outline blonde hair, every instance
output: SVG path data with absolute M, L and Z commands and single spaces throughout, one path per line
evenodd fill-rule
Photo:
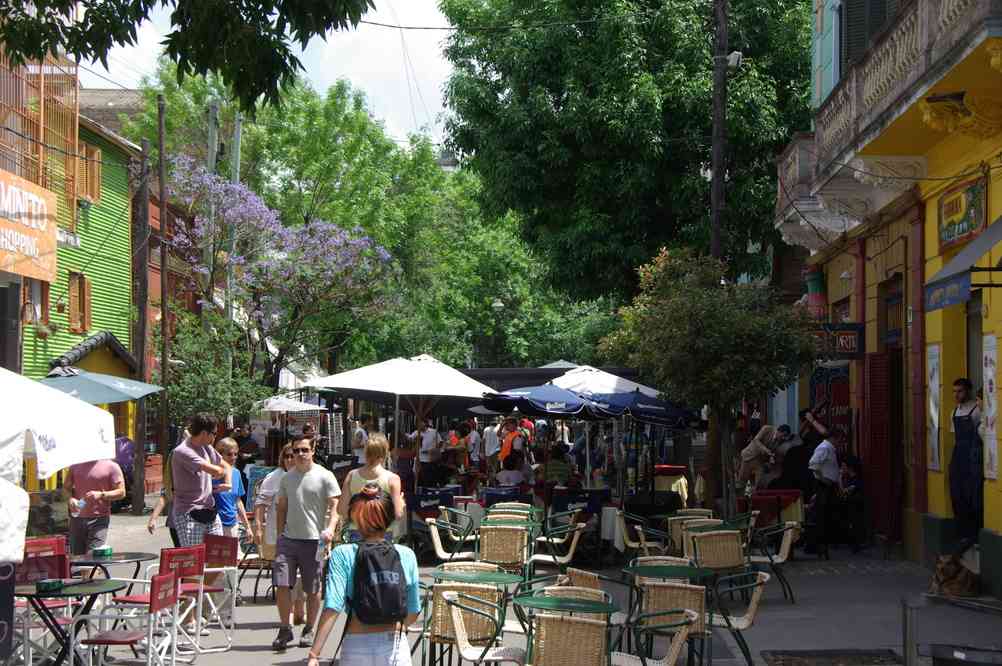
M 232 438 L 227 437 L 216 441 L 215 445 L 215 449 L 219 452 L 226 450 L 233 449 L 239 450 L 239 444 Z
M 377 462 L 382 462 L 386 460 L 389 450 L 389 444 L 387 438 L 381 433 L 371 433 L 369 437 L 364 449 L 365 458 L 367 463 L 371 464 Z

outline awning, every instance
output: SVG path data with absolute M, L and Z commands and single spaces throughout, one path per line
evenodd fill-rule
M 1002 287 L 1002 282 L 972 282 L 972 274 L 990 274 L 996 272 L 1002 273 L 1002 268 L 981 268 L 973 266 L 998 243 L 1002 241 L 1002 216 L 978 236 L 967 244 L 962 250 L 925 284 L 925 311 L 929 312 L 967 301 L 971 298 L 971 288 Z

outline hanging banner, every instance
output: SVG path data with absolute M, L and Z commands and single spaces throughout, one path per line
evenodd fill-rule
M 985 335 L 983 343 L 983 400 L 981 417 L 984 428 L 983 436 L 984 454 L 984 479 L 998 479 L 998 448 L 996 424 L 997 424 L 998 406 L 996 389 L 997 365 L 997 338 L 993 335 Z
M 927 345 L 927 357 L 926 361 L 927 375 L 928 408 L 927 437 L 927 469 L 934 471 L 942 471 L 939 428 L 940 423 L 941 386 L 940 344 Z

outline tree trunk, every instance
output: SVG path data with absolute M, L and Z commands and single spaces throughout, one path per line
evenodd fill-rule
M 723 408 L 715 411 L 719 414 L 720 452 L 721 463 L 720 467 L 722 484 L 722 503 L 723 509 L 722 513 L 725 518 L 730 518 L 736 514 L 736 495 L 735 480 L 733 464 L 735 456 L 734 445 L 734 417 L 731 409 Z

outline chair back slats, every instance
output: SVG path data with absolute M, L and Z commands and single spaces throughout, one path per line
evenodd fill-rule
M 516 526 L 484 526 L 480 527 L 479 559 L 484 562 L 495 564 L 507 570 L 521 570 L 527 562 L 528 529 Z
M 535 627 L 532 650 L 534 666 L 581 666 L 585 664 L 605 664 L 607 659 L 607 622 L 579 616 L 560 615 L 549 613 L 539 613 L 534 616 Z
M 461 562 L 447 562 L 440 565 L 440 568 L 444 571 L 466 573 L 480 573 L 485 572 L 496 573 L 501 571 L 501 568 L 494 564 L 485 562 L 467 561 Z
M 605 602 L 609 601 L 609 597 L 606 592 L 586 587 L 566 586 L 549 586 L 539 591 L 543 596 L 560 598 L 581 599 L 592 601 Z M 601 613 L 574 612 L 573 615 L 579 617 L 589 617 L 605 621 L 607 614 Z M 555 614 L 568 614 L 557 611 L 549 611 Z
M 716 531 L 695 533 L 691 535 L 693 546 L 693 557 L 698 566 L 717 570 L 738 569 L 743 568 L 746 564 L 746 559 L 742 535 L 741 531 L 731 530 Z
M 503 591 L 495 586 L 446 582 L 433 585 L 431 615 L 429 622 L 429 640 L 438 643 L 455 643 L 456 635 L 450 608 L 443 595 L 447 592 L 455 592 L 466 596 L 482 599 L 486 603 L 480 604 L 465 597 L 461 603 L 496 616 L 497 609 L 503 601 Z M 486 645 L 494 636 L 494 629 L 489 620 L 474 613 L 462 611 L 467 638 L 472 645 Z
M 686 567 L 691 566 L 691 562 L 685 558 L 669 556 L 648 556 L 644 557 L 637 557 L 631 562 L 631 566 L 677 566 Z M 666 579 L 673 582 L 688 583 L 688 578 Z M 637 577 L 635 582 L 639 585 L 651 579 L 643 577 Z M 655 579 L 658 580 L 666 580 L 664 579 Z
M 153 575 L 150 580 L 150 604 L 149 609 L 151 614 L 171 608 L 177 603 L 178 593 L 177 577 L 172 573 Z
M 196 546 L 162 549 L 158 573 L 163 574 L 173 572 L 177 578 L 185 578 L 203 576 L 205 567 L 205 545 L 201 544 Z
M 580 588 L 586 588 L 594 590 L 601 590 L 601 579 L 597 573 L 571 567 L 568 567 L 565 571 L 565 575 L 567 576 L 572 586 Z
M 236 567 L 238 563 L 239 545 L 239 540 L 235 537 L 221 536 L 206 534 L 204 538 L 205 554 L 205 565 L 210 568 Z
M 694 555 L 692 537 L 693 534 L 688 531 L 693 528 L 712 527 L 723 525 L 723 520 L 719 519 L 695 518 L 689 520 L 683 521 L 679 527 L 681 536 L 680 537 L 682 544 L 682 552 L 683 556 L 689 559 L 693 559 Z
M 705 604 L 706 590 L 704 586 L 682 583 L 657 581 L 652 579 L 648 579 L 640 586 L 642 598 L 641 614 L 656 613 L 677 609 L 683 609 L 693 611 L 698 616 L 692 629 L 692 633 L 699 634 L 705 633 Z M 685 614 L 665 614 L 653 619 L 650 623 L 657 624 L 679 622 L 686 620 Z

